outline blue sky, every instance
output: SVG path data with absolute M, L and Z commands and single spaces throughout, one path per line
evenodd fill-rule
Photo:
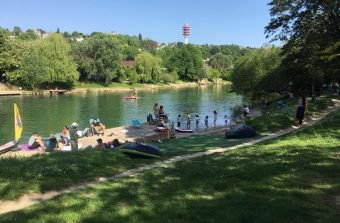
M 186 21 L 191 25 L 191 35 L 188 41 L 195 44 L 235 44 L 258 47 L 269 41 L 265 37 L 264 28 L 270 20 L 268 0 L 171 0 L 57 0 L 1 0 L 0 26 L 11 29 L 15 26 L 20 26 L 24 31 L 28 28 L 41 28 L 47 31 L 55 31 L 59 27 L 61 31 L 77 31 L 85 33 L 90 33 L 94 31 L 107 32 L 113 31 L 124 34 L 135 35 L 142 32 L 143 38 L 150 38 L 160 42 L 171 42 L 183 40 L 181 28 Z

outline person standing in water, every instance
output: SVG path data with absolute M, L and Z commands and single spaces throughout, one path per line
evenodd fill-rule
M 177 121 L 177 127 L 180 128 L 181 122 L 181 116 L 182 115 L 178 114 Z
M 200 120 L 199 115 L 196 115 L 196 131 L 199 131 L 199 124 Z
M 215 129 L 217 126 L 216 121 L 217 123 L 217 112 L 218 111 L 214 110 L 214 125 Z
M 187 129 L 190 130 L 191 128 L 191 116 L 189 112 L 187 114 Z
M 208 116 L 206 116 L 205 121 L 205 130 L 208 130 Z

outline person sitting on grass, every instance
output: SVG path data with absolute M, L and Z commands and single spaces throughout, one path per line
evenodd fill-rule
M 104 135 L 105 125 L 104 125 L 100 122 L 96 119 L 98 118 L 94 118 L 92 123 L 91 124 L 91 128 L 95 134 L 100 134 Z
M 106 148 L 104 143 L 103 142 L 101 138 L 98 138 L 97 141 L 97 145 L 93 148 L 96 149 L 105 149 Z
M 28 148 L 31 150 L 38 149 L 38 147 L 40 151 L 43 152 L 45 151 L 45 148 L 44 143 L 42 139 L 37 132 L 33 132 L 32 136 L 29 139 L 28 144 Z

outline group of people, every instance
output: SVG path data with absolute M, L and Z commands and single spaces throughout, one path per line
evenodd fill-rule
M 105 125 L 100 122 L 98 118 L 94 118 L 91 123 L 89 128 L 85 128 L 84 130 L 80 130 L 77 123 L 75 121 L 70 127 L 64 126 L 61 133 L 55 134 L 50 134 L 48 142 L 48 148 L 52 150 L 61 147 L 70 146 L 73 151 L 78 149 L 78 138 L 98 134 L 104 135 Z M 45 143 L 41 136 L 37 132 L 33 132 L 33 133 L 29 139 L 28 144 L 28 148 L 32 150 L 37 149 L 43 152 L 45 151 Z
M 186 127 L 189 131 L 191 128 L 191 114 L 189 111 L 186 115 Z M 195 116 L 195 126 L 196 131 L 199 131 L 199 126 L 201 119 L 199 115 L 197 113 Z M 217 126 L 218 115 L 216 110 L 214 110 L 213 113 L 213 118 L 214 116 L 213 123 L 214 127 L 218 127 Z M 209 116 L 207 115 L 204 120 L 205 130 L 208 130 L 209 126 Z M 177 119 L 177 127 L 180 128 L 181 128 L 181 114 L 178 114 Z M 229 121 L 228 116 L 226 115 L 224 115 L 224 126 L 227 126 Z

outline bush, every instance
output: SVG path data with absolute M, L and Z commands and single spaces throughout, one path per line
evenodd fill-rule
M 175 82 L 173 76 L 169 73 L 163 73 L 162 75 L 161 73 L 160 80 L 164 83 L 166 84 Z

